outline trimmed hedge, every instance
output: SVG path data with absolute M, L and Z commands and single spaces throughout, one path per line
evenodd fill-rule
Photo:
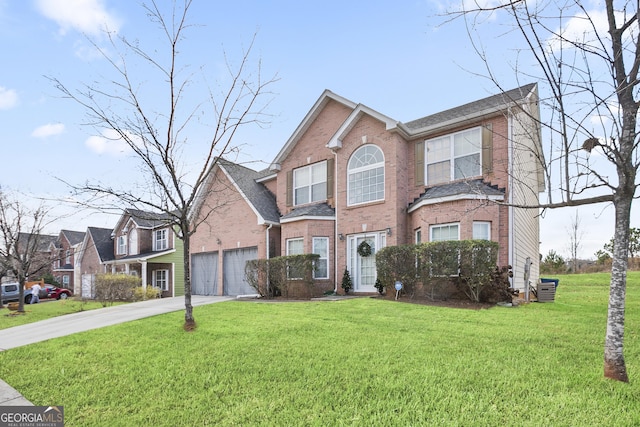
M 419 296 L 434 299 L 446 299 L 460 292 L 470 300 L 478 302 L 482 301 L 484 289 L 493 285 L 499 245 L 495 242 L 483 240 L 466 240 L 464 241 L 447 241 L 385 247 L 376 253 L 376 264 L 378 279 L 388 289 L 393 289 L 396 281 L 403 282 L 403 293 L 410 297 Z
M 297 285 L 301 284 L 307 287 L 309 292 L 313 294 L 313 289 L 314 283 L 313 274 L 315 270 L 315 261 L 319 259 L 319 255 L 315 254 L 305 254 L 301 255 L 296 255 L 276 257 L 268 259 L 248 260 L 245 266 L 245 278 L 250 285 L 257 291 L 259 295 L 266 298 L 270 298 L 281 295 L 285 297 L 289 297 L 293 287 Z
M 115 301 L 133 301 L 135 298 L 135 292 L 136 288 L 141 287 L 141 278 L 136 276 L 121 274 L 97 274 L 95 281 L 95 298 L 104 306 L 110 305 Z

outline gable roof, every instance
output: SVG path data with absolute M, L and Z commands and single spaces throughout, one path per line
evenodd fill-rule
M 487 183 L 480 179 L 474 179 L 476 180 L 460 181 L 431 187 L 426 189 L 426 191 L 411 203 L 408 208 L 409 213 L 414 211 L 422 206 L 456 200 L 470 199 L 481 200 L 504 200 L 505 194 L 505 190 Z
M 412 136 L 437 129 L 466 120 L 478 119 L 483 116 L 495 114 L 521 102 L 531 95 L 536 88 L 536 84 L 532 83 L 526 85 L 456 107 L 443 111 L 412 121 L 400 124 L 403 130 Z
M 331 101 L 335 101 L 351 109 L 354 109 L 359 105 L 328 90 L 325 90 L 312 107 L 276 156 L 269 168 L 270 170 L 275 171 L 279 170 L 281 162 L 286 158 L 303 134 L 308 130 L 310 126 L 327 104 Z
M 63 234 L 71 246 L 75 246 L 83 242 L 83 241 L 85 237 L 85 232 L 81 232 L 68 230 L 61 230 L 60 234 Z
M 37 252 L 50 252 L 50 245 L 55 244 L 59 236 L 21 232 L 18 235 L 18 245 L 23 249 L 25 244 L 35 241 L 32 239 L 37 239 Z
M 258 222 L 262 224 L 267 223 L 278 224 L 280 220 L 280 216 L 275 197 L 264 185 L 256 181 L 272 173 L 268 170 L 264 170 L 259 172 L 238 164 L 234 163 L 222 158 L 218 159 L 218 166 L 229 178 L 258 217 Z
M 87 227 L 87 238 L 90 237 L 93 242 L 94 247 L 98 255 L 100 262 L 115 260 L 113 243 L 111 235 L 113 231 L 112 229 L 93 227 Z
M 126 208 L 112 231 L 112 236 L 114 236 L 117 230 L 124 226 L 129 219 L 133 221 L 139 229 L 152 229 L 169 225 L 171 222 L 171 216 L 164 212 L 153 212 L 130 208 Z

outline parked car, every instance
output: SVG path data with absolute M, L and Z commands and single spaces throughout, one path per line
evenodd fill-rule
M 70 290 L 64 288 L 60 288 L 49 284 L 44 284 L 46 285 L 40 289 L 39 296 L 40 300 L 47 299 L 65 299 L 73 295 Z M 24 301 L 27 305 L 31 303 L 32 293 L 32 289 L 30 288 L 24 290 Z
M 1 290 L 0 288 L 2 303 L 4 304 L 10 302 L 19 300 L 19 283 L 6 283 L 1 285 Z

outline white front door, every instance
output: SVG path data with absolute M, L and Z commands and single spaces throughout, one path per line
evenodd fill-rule
M 348 262 L 348 267 L 354 287 L 353 292 L 376 292 L 375 283 L 377 275 L 375 261 L 375 253 L 386 245 L 386 234 L 382 232 L 371 233 L 348 236 L 348 251 L 349 255 Z M 363 256 L 358 253 L 358 247 L 365 242 L 371 247 L 371 254 L 367 256 Z

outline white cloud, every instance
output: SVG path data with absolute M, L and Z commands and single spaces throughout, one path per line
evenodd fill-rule
M 50 136 L 58 135 L 64 132 L 65 128 L 64 124 L 61 123 L 53 124 L 50 123 L 37 128 L 32 132 L 31 136 L 39 138 L 46 138 Z
M 85 141 L 85 145 L 91 150 L 99 154 L 105 154 L 113 156 L 120 156 L 125 155 L 131 152 L 130 146 L 126 143 L 116 131 L 110 129 L 108 130 L 104 130 L 100 136 L 91 136 Z
M 0 86 L 0 110 L 7 110 L 13 108 L 17 104 L 18 100 L 18 96 L 15 90 L 5 88 Z
M 39 11 L 46 17 L 56 22 L 60 27 L 60 33 L 64 35 L 68 30 L 75 30 L 87 34 L 95 36 L 99 35 L 104 31 L 117 32 L 120 27 L 120 20 L 114 15 L 106 10 L 102 0 L 37 0 L 36 5 Z

